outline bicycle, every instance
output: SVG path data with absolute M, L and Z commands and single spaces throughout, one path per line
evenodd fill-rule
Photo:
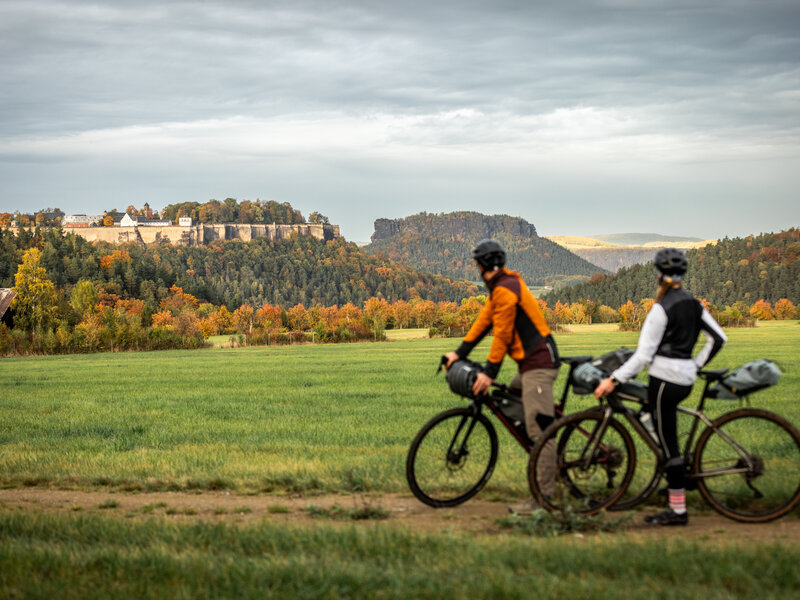
M 563 417 L 548 427 L 530 453 L 528 475 L 531 491 L 542 506 L 551 510 L 564 510 L 570 503 L 581 502 L 583 512 L 592 514 L 604 509 L 629 509 L 645 501 L 657 488 L 664 471 L 664 455 L 656 436 L 642 423 L 641 416 L 647 412 L 625 406 L 626 401 L 641 404 L 647 402 L 647 387 L 639 381 L 631 381 L 621 385 L 598 406 Z M 724 377 L 729 369 L 703 370 L 697 374 L 706 381 L 697 408 L 678 407 L 678 411 L 689 416 L 692 422 L 681 454 L 687 469 L 687 489 L 698 489 L 701 495 L 714 510 L 734 520 L 755 523 L 769 521 L 784 516 L 800 503 L 800 432 L 785 418 L 771 411 L 741 406 L 712 420 L 703 412 L 706 400 L 715 398 L 717 391 L 710 386 Z M 616 438 L 625 428 L 619 421 L 625 421 L 656 458 L 656 467 L 644 487 L 625 496 L 631 479 L 617 478 L 608 465 L 611 452 L 625 451 L 626 456 L 619 458 L 634 468 L 637 460 L 635 444 L 619 445 Z M 547 497 L 540 491 L 540 457 L 547 443 L 556 444 L 559 493 Z M 598 484 L 598 479 L 603 491 L 587 485 L 588 480 Z M 706 428 L 697 435 L 702 424 Z
M 436 508 L 457 506 L 476 495 L 487 483 L 492 476 L 498 455 L 498 435 L 492 423 L 483 411 L 486 406 L 528 454 L 535 445 L 527 436 L 521 398 L 504 384 L 493 383 L 490 394 L 475 397 L 471 391 L 474 374 L 480 366 L 464 359 L 453 364 L 448 372 L 448 382 L 454 392 L 470 400 L 469 406 L 445 410 L 428 421 L 419 431 L 412 442 L 406 459 L 406 477 L 411 491 L 421 502 Z M 555 410 L 556 418 L 564 414 L 575 368 L 582 363 L 593 360 L 591 356 L 561 357 L 569 367 L 569 375 Z M 626 478 L 633 477 L 632 467 L 621 463 L 617 466 L 624 469 Z M 626 351 L 614 360 L 620 364 L 632 351 Z M 626 442 L 632 444 L 629 434 L 623 429 L 621 435 L 626 435 Z M 443 356 L 439 369 L 447 362 Z M 625 458 L 621 452 L 616 456 Z

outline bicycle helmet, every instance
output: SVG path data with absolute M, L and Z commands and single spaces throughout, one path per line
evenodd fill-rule
M 654 264 L 658 271 L 663 275 L 669 277 L 674 280 L 679 280 L 685 273 L 688 266 L 688 262 L 686 256 L 683 251 L 673 248 L 667 248 L 658 251 L 654 259 Z
M 484 239 L 478 243 L 472 253 L 472 258 L 476 260 L 482 267 L 488 270 L 493 270 L 505 265 L 506 259 L 506 253 L 502 246 L 496 241 L 489 239 Z

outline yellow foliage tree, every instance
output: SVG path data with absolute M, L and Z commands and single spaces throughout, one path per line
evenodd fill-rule
M 16 294 L 11 306 L 15 311 L 15 326 L 28 331 L 39 331 L 52 329 L 56 319 L 58 308 L 58 298 L 54 284 L 49 280 L 45 269 L 41 264 L 42 255 L 38 248 L 31 248 L 25 252 L 21 263 L 15 276 L 15 284 L 13 289 Z
M 794 319 L 797 315 L 797 310 L 795 305 L 787 298 L 782 298 L 775 302 L 774 309 L 775 318 L 781 320 Z

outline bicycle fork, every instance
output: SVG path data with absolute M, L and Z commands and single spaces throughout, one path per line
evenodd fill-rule
M 473 406 L 472 414 L 463 416 L 457 428 L 449 445 L 446 456 L 447 464 L 452 466 L 451 468 L 455 469 L 461 466 L 461 462 L 469 453 L 467 446 L 467 441 L 472 433 L 477 422 L 476 416 L 479 410 Z M 459 442 L 460 434 L 464 429 L 467 424 L 466 432 Z

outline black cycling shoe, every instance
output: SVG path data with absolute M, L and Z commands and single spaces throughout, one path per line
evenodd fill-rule
M 646 523 L 665 526 L 670 526 L 677 525 L 684 526 L 688 524 L 688 513 L 679 514 L 668 508 L 666 511 L 652 515 L 648 515 L 643 519 Z

